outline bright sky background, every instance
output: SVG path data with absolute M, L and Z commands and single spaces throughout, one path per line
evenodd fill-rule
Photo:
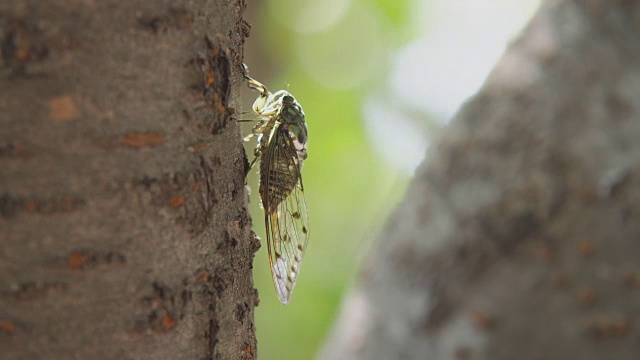
M 435 125 L 445 125 L 467 99 L 478 91 L 492 68 L 505 50 L 510 40 L 517 35 L 537 8 L 538 0 L 516 1 L 499 0 L 486 2 L 470 0 L 417 2 L 411 18 L 420 30 L 419 35 L 397 51 L 391 62 L 391 71 L 386 80 L 386 89 L 382 91 L 383 95 L 373 94 L 363 105 L 363 111 L 373 141 L 381 145 L 383 156 L 410 174 L 421 161 L 426 150 Z M 423 119 L 428 118 L 432 126 L 416 124 L 415 112 L 423 114 Z

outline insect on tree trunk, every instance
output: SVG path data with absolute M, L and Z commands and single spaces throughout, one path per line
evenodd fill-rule
M 244 1 L 97 1 L 73 2 L 61 1 L 10 1 L 0 5 L 0 359 L 251 359 L 257 357 L 252 313 L 257 300 L 251 277 L 252 257 L 259 246 L 251 232 L 244 183 L 246 160 L 232 109 L 239 106 L 236 91 L 241 84 L 242 47 L 249 26 L 241 20 Z

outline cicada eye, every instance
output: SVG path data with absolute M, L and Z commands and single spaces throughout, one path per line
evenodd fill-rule
M 282 104 L 286 106 L 288 106 L 293 105 L 295 101 L 293 97 L 289 95 L 287 95 L 282 98 Z

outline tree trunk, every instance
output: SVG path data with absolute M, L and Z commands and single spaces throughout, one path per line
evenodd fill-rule
M 248 28 L 241 18 L 245 1 L 69 1 L 5 1 L 0 6 L 0 355 L 1 359 L 251 359 L 257 357 L 252 313 L 257 300 L 251 277 L 252 256 L 259 246 L 251 232 L 244 181 L 246 163 L 237 125 L 230 117 L 238 102 L 243 41 Z
M 363 270 L 360 281 L 343 305 L 342 314 L 322 356 L 327 359 L 638 359 L 640 352 L 640 113 L 640 3 L 636 1 L 571 0 L 546 2 L 521 37 L 510 47 L 480 92 L 461 110 L 416 175 L 404 202 L 395 212 Z

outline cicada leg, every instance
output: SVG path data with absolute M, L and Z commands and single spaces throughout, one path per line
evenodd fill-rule
M 256 163 L 263 151 L 268 145 L 270 136 L 263 136 L 271 133 L 276 125 L 277 120 L 276 116 L 280 110 L 281 106 L 280 98 L 269 92 L 266 86 L 249 76 L 248 67 L 243 63 L 244 70 L 243 75 L 248 82 L 248 87 L 253 90 L 260 92 L 252 107 L 255 114 L 262 118 L 252 129 L 252 133 L 244 138 L 244 141 L 248 141 L 258 135 L 258 144 L 255 150 L 255 157 L 251 163 L 250 168 Z
M 268 145 L 267 141 L 265 141 L 266 137 L 261 137 L 258 142 L 257 146 L 254 150 L 254 158 L 250 164 L 248 169 L 252 169 L 254 165 L 261 156 L 263 151 L 268 147 Z
M 248 68 L 246 64 L 242 64 L 244 69 L 243 75 L 246 80 L 248 80 L 248 86 L 253 90 L 255 90 L 261 92 L 261 97 L 268 97 L 270 93 L 266 87 L 266 86 L 249 76 L 249 72 Z
M 265 118 L 271 117 L 276 114 L 280 109 L 280 103 L 268 89 L 266 86 L 249 76 L 248 71 L 248 67 L 243 63 L 244 69 L 243 77 L 248 81 L 248 87 L 253 90 L 260 92 L 260 94 L 252 106 L 253 111 L 259 116 Z
M 265 122 L 264 120 L 260 120 L 252 129 L 252 133 L 243 138 L 244 141 L 248 141 L 255 136 L 256 136 L 263 133 L 264 129 Z
M 254 153 L 254 158 L 250 164 L 248 169 L 252 169 L 254 165 L 260 157 L 262 153 L 261 145 L 259 145 L 255 148 Z

